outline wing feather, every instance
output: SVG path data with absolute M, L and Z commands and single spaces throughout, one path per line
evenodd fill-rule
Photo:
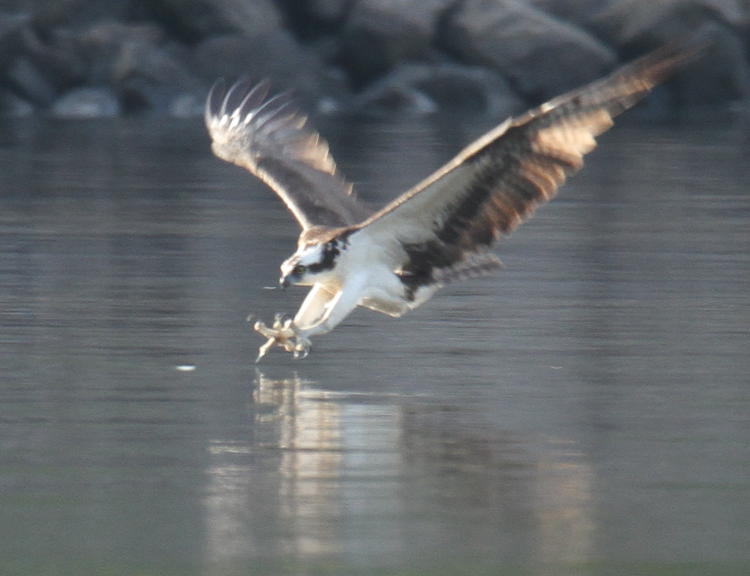
M 456 265 L 475 254 L 480 254 L 502 235 L 510 233 L 541 204 L 551 199 L 567 177 L 583 167 L 583 156 L 596 148 L 595 138 L 613 125 L 613 118 L 636 103 L 673 70 L 696 52 L 671 46 L 660 49 L 616 71 L 608 77 L 550 101 L 516 118 L 509 119 L 471 144 L 443 167 L 361 224 L 360 231 L 371 236 L 383 245 L 390 242 L 394 268 L 413 282 L 430 282 L 437 278 L 440 269 Z
M 352 225 L 367 217 L 371 212 L 356 200 L 352 193 L 352 186 L 337 170 L 327 144 L 317 133 L 306 128 L 307 118 L 294 108 L 288 94 L 282 93 L 269 98 L 269 83 L 265 80 L 255 84 L 244 78 L 229 87 L 221 79 L 214 85 L 207 98 L 205 110 L 205 122 L 212 140 L 212 149 L 218 157 L 247 169 L 271 187 L 283 201 L 304 230 L 320 225 L 334 227 Z

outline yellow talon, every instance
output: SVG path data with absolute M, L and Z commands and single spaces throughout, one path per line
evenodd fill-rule
M 254 329 L 268 340 L 260 347 L 256 362 L 257 363 L 267 354 L 269 350 L 275 346 L 282 348 L 286 351 L 293 353 L 295 358 L 303 358 L 308 355 L 310 348 L 310 341 L 302 335 L 294 324 L 293 319 L 285 319 L 281 314 L 277 314 L 274 319 L 274 323 L 270 328 L 263 322 L 259 320 L 255 322 Z

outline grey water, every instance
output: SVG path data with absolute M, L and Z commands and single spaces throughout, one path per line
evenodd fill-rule
M 0 126 L 0 573 L 12 575 L 95 574 L 117 575 L 500 574 L 748 574 L 750 569 L 750 142 L 740 119 L 658 124 L 627 120 L 605 136 L 581 173 L 497 250 L 506 267 L 494 276 L 448 287 L 422 308 L 396 321 L 362 309 L 315 343 L 310 357 L 300 362 L 276 350 L 257 367 L 252 363 L 261 340 L 246 323 L 248 313 L 269 321 L 275 312 L 294 313 L 304 290 L 274 291 L 280 262 L 294 249 L 296 226 L 274 196 L 242 170 L 213 159 L 200 121 L 141 120 L 103 122 L 13 121 Z M 339 162 L 364 199 L 376 203 L 392 198 L 437 167 L 492 122 L 443 118 L 396 121 L 327 118 L 320 124 Z

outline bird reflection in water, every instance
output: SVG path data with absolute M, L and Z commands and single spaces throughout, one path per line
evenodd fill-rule
M 432 549 L 439 554 L 453 546 L 452 560 L 480 556 L 497 560 L 529 555 L 521 561 L 549 563 L 586 563 L 594 556 L 595 503 L 591 495 L 596 482 L 585 452 L 573 441 L 545 438 L 542 434 L 518 435 L 499 422 L 482 420 L 474 406 L 447 405 L 432 397 L 394 395 L 362 390 L 334 391 L 296 376 L 277 380 L 257 371 L 250 404 L 250 433 L 245 440 L 215 441 L 210 448 L 209 488 L 206 500 L 208 558 L 216 573 L 243 566 L 259 557 L 286 557 L 292 562 L 335 562 L 348 557 L 369 565 L 386 557 L 408 561 L 415 549 Z M 465 536 L 459 543 L 454 540 L 457 530 Z
M 291 559 L 324 559 L 340 552 L 341 501 L 338 497 L 341 459 L 339 405 L 306 390 L 307 383 L 296 375 L 290 378 L 272 379 L 257 371 L 251 402 L 252 436 L 245 442 L 217 440 L 210 446 L 209 495 L 206 499 L 208 564 L 218 573 L 254 558 L 280 555 Z

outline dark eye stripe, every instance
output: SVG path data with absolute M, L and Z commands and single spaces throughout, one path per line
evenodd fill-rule
M 336 260 L 340 252 L 337 241 L 335 240 L 328 242 L 324 247 L 322 262 L 311 264 L 309 267 L 310 272 L 314 273 L 318 273 L 323 271 L 332 269 L 335 265 Z

